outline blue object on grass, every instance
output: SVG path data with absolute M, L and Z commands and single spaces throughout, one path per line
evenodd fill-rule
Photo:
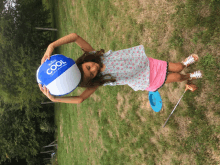
M 152 108 L 155 112 L 159 112 L 162 108 L 162 100 L 160 95 L 158 91 L 154 92 L 151 92 L 150 90 L 149 94 L 149 98 L 150 104 Z

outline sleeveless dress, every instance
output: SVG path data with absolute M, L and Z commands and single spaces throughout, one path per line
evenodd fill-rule
M 128 85 L 135 91 L 141 90 L 144 91 L 148 86 L 149 88 L 149 82 L 150 70 L 149 61 L 145 53 L 143 45 L 117 51 L 111 51 L 111 50 L 104 54 L 103 58 L 102 56 L 102 61 L 106 66 L 105 71 L 101 72 L 103 75 L 107 74 L 111 74 L 112 76 L 116 78 L 116 82 L 110 82 L 103 84 L 103 86 L 108 85 L 112 86 L 119 85 Z
M 110 50 L 103 55 L 102 59 L 103 65 L 104 63 L 106 67 L 105 70 L 100 73 L 104 75 L 107 74 L 111 74 L 115 79 L 116 77 L 116 82 L 108 82 L 102 85 L 104 86 L 108 85 L 112 86 L 119 85 L 126 85 L 130 86 L 134 91 L 142 90 L 141 91 L 149 90 L 147 91 L 155 91 L 162 87 L 164 85 L 165 79 L 166 81 L 168 63 L 165 61 L 163 61 L 151 58 L 148 58 L 145 53 L 144 47 L 143 45 L 139 45 L 131 48 L 115 51 Z

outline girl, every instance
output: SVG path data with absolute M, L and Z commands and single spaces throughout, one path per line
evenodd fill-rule
M 40 89 L 52 102 L 72 103 L 76 104 L 81 103 L 89 97 L 93 93 L 97 90 L 99 86 L 112 85 L 129 85 L 134 91 L 141 90 L 156 91 L 160 88 L 166 83 L 176 82 L 180 82 L 186 80 L 202 78 L 201 72 L 199 71 L 185 75 L 179 73 L 186 67 L 198 60 L 198 56 L 194 54 L 185 59 L 182 63 L 173 63 L 154 59 L 146 56 L 144 49 L 142 45 L 126 49 L 113 52 L 111 50 L 104 54 L 104 50 L 96 51 L 84 40 L 81 37 L 74 33 L 73 33 L 61 38 L 54 42 L 49 45 L 41 61 L 42 65 L 47 58 L 49 60 L 54 48 L 67 43 L 74 42 L 79 46 L 80 46 L 84 53 L 81 57 L 77 59 L 76 63 L 81 72 L 82 76 L 79 86 L 86 88 L 84 92 L 79 96 L 61 97 L 55 97 L 51 95 L 46 87 L 42 88 L 41 84 L 38 85 Z

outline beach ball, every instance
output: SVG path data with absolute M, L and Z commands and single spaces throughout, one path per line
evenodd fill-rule
M 37 80 L 37 82 L 41 84 L 46 86 L 49 90 L 51 95 L 60 96 L 68 94 L 74 90 L 75 89 L 76 89 L 81 79 L 81 73 L 74 60 L 65 56 L 61 54 L 55 54 L 57 55 L 52 55 L 49 60 L 47 59 L 37 70 L 36 76 Z

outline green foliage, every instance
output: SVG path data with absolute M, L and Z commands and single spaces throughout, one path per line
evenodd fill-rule
M 16 0 L 16 7 L 11 7 L 0 14 L 0 60 L 1 64 L 0 73 L 1 71 L 0 80 L 0 98 L 1 102 L 0 107 L 1 107 L 0 114 L 0 142 L 1 146 L 0 155 L 0 163 L 8 159 L 26 159 L 30 164 L 41 164 L 42 158 L 39 154 L 42 146 L 51 142 L 55 128 L 54 126 L 52 106 L 42 108 L 40 104 L 44 99 L 36 81 L 36 71 L 40 63 L 40 61 L 49 42 L 51 42 L 51 32 L 36 31 L 34 27 L 41 26 L 49 26 L 47 20 L 49 17 L 48 12 L 43 7 L 41 1 L 35 0 L 24 1 L 22 0 Z
M 41 159 L 39 153 L 41 151 L 41 147 L 47 145 L 53 138 L 53 134 L 50 133 L 50 131 L 46 131 L 41 129 L 40 124 L 45 123 L 52 125 L 51 118 L 53 122 L 53 115 L 51 112 L 47 113 L 41 110 L 31 108 L 36 112 L 31 115 L 27 114 L 25 108 L 19 109 L 19 105 L 12 105 L 4 104 L 4 110 L 0 116 L 0 136 L 1 150 L 0 152 L 1 158 L 0 162 L 4 161 L 7 159 L 15 159 L 13 158 L 21 159 L 25 159 L 28 161 L 32 161 L 38 157 L 38 161 L 34 161 L 34 164 L 38 164 L 37 162 Z

